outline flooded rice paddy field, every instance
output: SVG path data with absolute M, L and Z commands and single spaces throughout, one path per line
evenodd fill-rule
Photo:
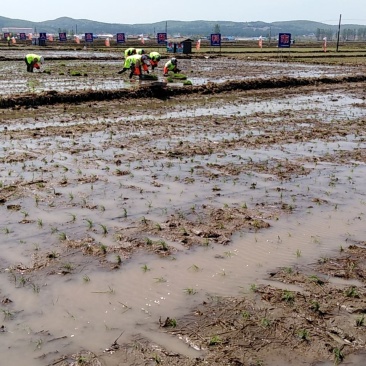
M 91 50 L 68 51 L 64 50 L 55 51 L 47 50 L 41 52 L 45 59 L 45 63 L 39 73 L 37 69 L 33 75 L 26 72 L 26 66 L 24 60 L 24 54 L 19 51 L 6 50 L 2 59 L 0 57 L 0 95 L 6 96 L 19 93 L 37 93 L 56 90 L 61 92 L 78 90 L 82 91 L 89 90 L 107 90 L 130 89 L 132 86 L 126 72 L 123 76 L 116 73 L 123 68 L 122 52 L 98 52 Z M 289 77 L 329 77 L 351 75 L 364 75 L 364 68 L 356 64 L 352 66 L 311 65 L 307 64 L 282 62 L 284 59 L 280 56 L 273 61 L 259 61 L 251 60 L 253 56 L 249 56 L 245 59 L 238 59 L 233 56 L 226 56 L 210 55 L 205 57 L 195 58 L 182 57 L 179 61 L 179 67 L 191 82 L 195 85 L 202 85 L 208 82 L 221 83 L 231 80 L 250 80 L 258 78 Z M 162 69 L 169 56 L 165 55 L 161 61 L 160 66 L 155 73 L 159 80 L 163 80 Z
M 323 84 L 282 88 L 241 90 L 177 95 L 166 98 L 129 98 L 0 109 L 0 212 L 1 253 L 0 258 L 1 341 L 0 350 L 8 365 L 77 365 L 332 365 L 343 361 L 352 366 L 365 363 L 365 270 L 366 144 L 365 137 L 366 107 L 364 82 L 330 84 Z M 127 84 L 116 73 L 120 67 L 116 60 L 52 60 L 45 65 L 52 73 L 26 74 L 22 62 L 1 61 L 1 89 L 3 95 L 11 98 L 51 90 L 63 93 L 80 88 L 110 90 Z M 211 81 L 224 79 L 276 77 L 284 71 L 294 77 L 353 75 L 362 72 L 362 68 L 257 63 L 225 59 L 180 60 L 191 80 Z M 58 74 L 58 70 L 81 69 L 88 76 L 74 78 Z M 131 87 L 131 94 L 140 87 L 137 83 Z M 32 81 L 35 90 L 26 89 Z

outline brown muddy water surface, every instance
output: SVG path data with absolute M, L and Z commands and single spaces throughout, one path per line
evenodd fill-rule
M 61 97 L 94 90 L 119 91 L 128 83 L 115 73 L 120 69 L 120 60 L 85 60 L 51 59 L 43 66 L 52 73 L 26 74 L 20 55 L 11 54 L 17 61 L 0 61 L 2 96 L 14 102 L 12 108 L 0 108 L 0 228 L 1 246 L 0 263 L 1 355 L 7 366 L 80 365 L 329 365 L 342 362 L 349 365 L 365 364 L 365 295 L 366 119 L 365 80 L 345 82 L 343 78 L 364 75 L 365 68 L 360 67 L 289 64 L 225 59 L 179 60 L 194 87 L 179 95 L 182 85 L 167 86 L 162 98 L 139 97 L 140 84 L 129 84 L 131 95 L 78 102 L 21 103 L 28 98 L 41 98 L 44 92 L 55 91 Z M 276 80 L 285 71 L 292 83 L 260 87 L 262 78 Z M 70 69 L 79 69 L 86 75 L 75 78 L 68 74 Z M 253 79 L 252 87 L 239 88 L 246 79 Z M 301 84 L 302 77 L 315 77 L 314 82 Z M 324 82 L 315 78 L 325 76 L 337 82 Z M 224 84 L 221 89 L 215 86 L 215 79 Z

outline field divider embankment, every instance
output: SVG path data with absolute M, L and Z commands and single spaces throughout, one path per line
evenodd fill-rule
M 34 107 L 47 105 L 64 104 L 71 104 L 113 100 L 118 99 L 125 100 L 143 98 L 151 98 L 168 99 L 173 96 L 197 94 L 217 94 L 227 92 L 249 90 L 289 88 L 330 84 L 357 83 L 366 81 L 366 75 L 353 75 L 351 76 L 325 77 L 307 78 L 289 77 L 256 79 L 233 81 L 228 81 L 221 83 L 215 83 L 211 82 L 199 86 L 165 87 L 149 85 L 143 85 L 134 89 L 104 90 L 91 90 L 59 92 L 54 90 L 38 93 L 29 93 L 7 96 L 0 98 L 0 109 L 26 107 Z

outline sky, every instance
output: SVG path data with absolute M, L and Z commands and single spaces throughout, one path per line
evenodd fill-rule
M 86 19 L 108 23 L 131 24 L 151 23 L 170 20 L 192 21 L 199 20 L 248 22 L 257 21 L 272 22 L 276 21 L 307 20 L 316 21 L 328 24 L 338 24 L 340 16 L 342 14 L 342 24 L 361 24 L 366 25 L 366 0 L 220 0 L 183 0 L 179 1 L 167 0 L 141 0 L 137 1 L 123 0 L 110 0 L 103 2 L 96 0 L 60 0 L 56 1 L 44 0 L 39 0 L 35 2 L 29 2 L 29 0 L 19 0 L 8 3 L 0 7 L 0 16 L 10 18 L 27 20 L 36 22 L 50 20 L 65 16 L 77 19 Z

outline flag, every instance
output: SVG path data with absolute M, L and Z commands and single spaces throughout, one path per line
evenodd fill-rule
M 28 33 L 28 40 L 32 40 L 33 36 L 32 37 L 32 33 Z
M 259 39 L 258 44 L 261 49 L 263 44 L 262 36 L 260 36 Z
M 200 50 L 201 43 L 201 39 L 198 39 L 196 45 L 196 50 Z
M 12 44 L 16 44 L 16 40 L 15 37 L 12 37 L 11 40 Z
M 75 36 L 74 39 L 77 44 L 80 44 L 80 40 L 78 36 Z
M 52 43 L 53 39 L 53 35 L 48 35 L 47 37 L 48 41 L 51 41 Z
M 142 33 L 141 38 L 141 43 L 144 44 L 144 37 Z
M 110 47 L 110 42 L 109 38 L 106 38 L 105 42 L 105 46 L 108 47 Z
M 323 40 L 323 47 L 322 47 L 324 52 L 326 52 L 327 48 L 327 37 L 324 37 Z

